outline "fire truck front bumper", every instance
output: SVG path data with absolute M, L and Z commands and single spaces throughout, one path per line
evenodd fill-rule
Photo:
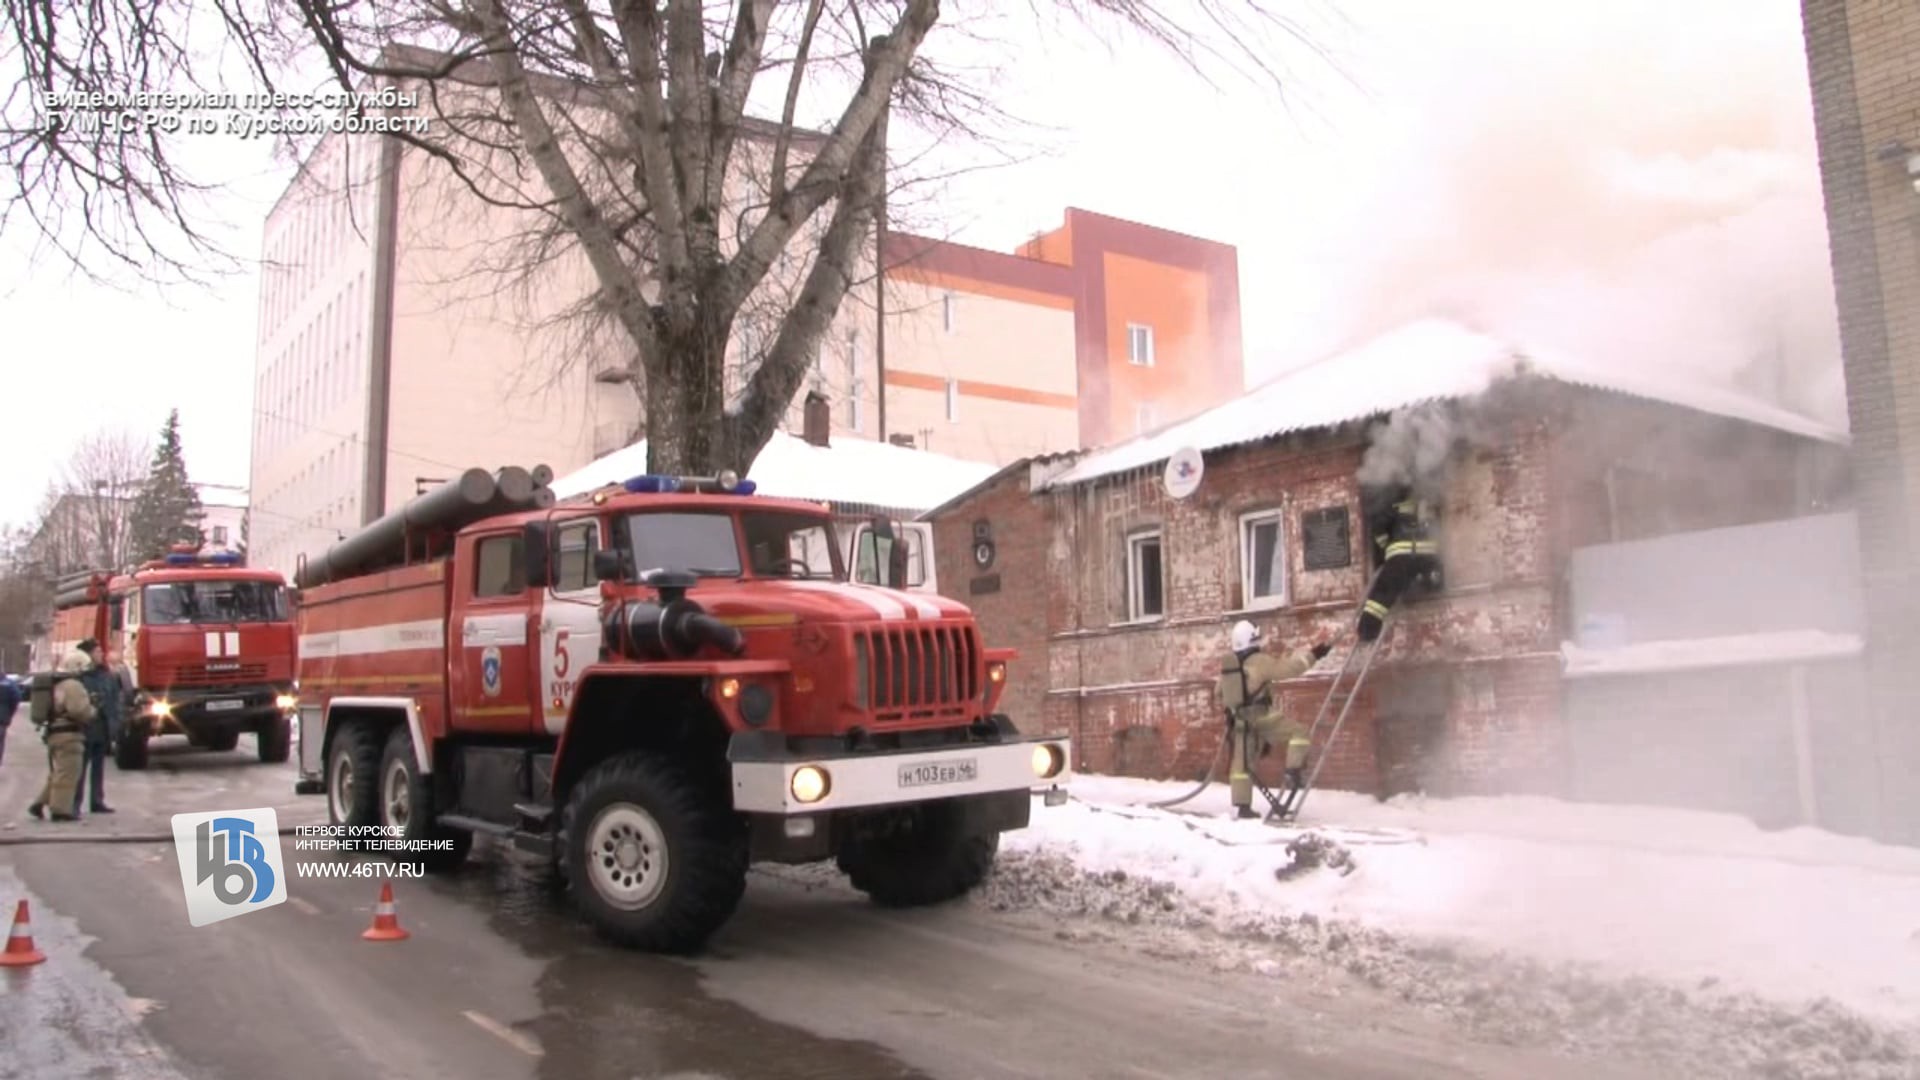
M 1064 804 L 1072 770 L 1070 740 L 1063 738 L 1022 738 L 925 750 L 864 752 L 808 757 L 736 739 L 729 752 L 735 810 L 744 813 L 807 815 L 956 798 L 1027 792 L 1044 793 L 1046 806 Z
M 235 688 L 179 689 L 161 696 L 149 696 L 140 702 L 137 714 L 153 735 L 198 733 L 225 730 L 247 731 L 290 712 L 291 695 L 286 688 L 267 685 Z

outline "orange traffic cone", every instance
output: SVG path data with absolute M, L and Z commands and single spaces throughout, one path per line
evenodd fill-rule
M 363 939 L 374 941 L 395 941 L 408 939 L 411 935 L 398 924 L 390 881 L 383 884 L 371 927 L 362 934 Z
M 44 962 L 48 957 L 35 946 L 30 930 L 28 902 L 23 899 L 18 902 L 16 913 L 4 950 L 0 950 L 0 966 L 27 966 Z

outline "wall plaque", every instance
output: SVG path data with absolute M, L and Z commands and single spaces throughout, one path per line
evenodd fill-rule
M 1305 569 L 1310 571 L 1343 568 L 1350 565 L 1352 557 L 1349 514 L 1347 506 L 1336 506 L 1303 512 L 1301 519 L 1301 528 Z

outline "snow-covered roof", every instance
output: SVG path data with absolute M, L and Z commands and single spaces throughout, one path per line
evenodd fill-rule
M 1222 405 L 1159 430 L 1088 454 L 1049 480 L 1044 487 L 1063 487 L 1162 462 L 1187 445 L 1204 452 L 1364 419 L 1432 401 L 1479 396 L 1502 378 L 1531 374 L 1579 386 L 1627 394 L 1770 427 L 1826 442 L 1845 443 L 1846 433 L 1734 391 L 1669 376 L 1597 368 L 1562 356 L 1529 350 L 1442 319 L 1424 319 L 1271 380 Z
M 1563 670 L 1570 677 L 1622 674 L 1641 674 L 1763 664 L 1785 664 L 1846 657 L 1861 654 L 1865 644 L 1859 636 L 1815 630 L 1792 630 L 1701 638 L 1651 641 L 1600 649 L 1562 644 Z
M 249 505 L 248 492 L 244 489 L 223 485 L 206 484 L 195 486 L 201 503 L 204 507 L 221 507 L 235 509 L 246 509 Z
M 932 508 L 996 473 L 996 466 L 863 439 L 834 436 L 829 447 L 817 447 L 790 433 L 776 432 L 747 471 L 760 494 L 916 512 Z M 647 472 L 647 444 L 644 440 L 605 456 L 549 485 L 557 497 L 565 498 Z

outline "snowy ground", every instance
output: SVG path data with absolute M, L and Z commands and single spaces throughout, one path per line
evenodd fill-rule
M 1001 865 L 980 903 L 1090 917 L 1085 933 L 1117 935 L 1189 959 L 1303 979 L 1334 994 L 1358 980 L 1451 1016 L 1485 1037 L 1650 1062 L 1688 1076 L 1920 1077 L 1920 852 L 1806 830 L 1767 833 L 1738 817 L 1650 808 L 1576 805 L 1541 798 L 1377 801 L 1340 792 L 1315 792 L 1299 828 L 1228 820 L 1225 788 L 1219 784 L 1175 813 L 1141 806 L 1191 786 L 1080 776 L 1067 807 L 1035 809 L 1033 827 L 1005 838 Z M 1309 831 L 1332 840 L 1335 867 L 1293 864 L 1288 844 Z

